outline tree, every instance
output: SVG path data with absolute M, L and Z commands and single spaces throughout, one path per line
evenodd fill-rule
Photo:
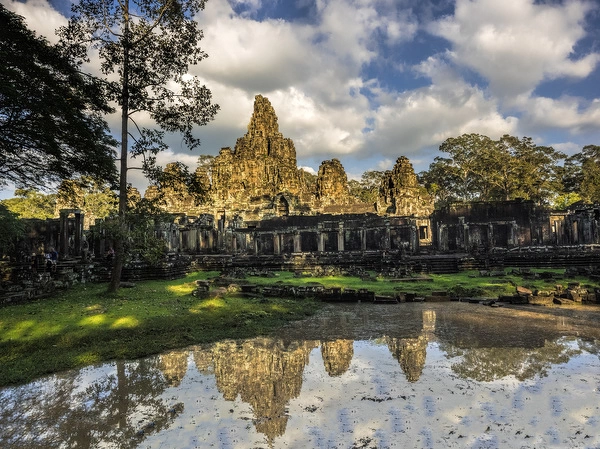
M 440 151 L 448 153 L 449 157 L 436 157 L 430 167 L 428 172 L 420 173 L 420 181 L 424 183 L 430 193 L 434 196 L 437 204 L 445 204 L 451 201 L 468 201 L 481 199 L 485 194 L 486 186 L 482 179 L 489 168 L 485 166 L 485 160 L 490 158 L 485 154 L 493 149 L 494 143 L 489 137 L 477 134 L 465 134 L 459 137 L 447 139 L 440 147 Z
M 589 203 L 596 203 L 600 202 L 600 146 L 594 145 L 587 145 L 583 147 L 582 151 L 568 158 L 565 162 L 565 183 L 568 191 L 579 194 L 582 200 Z
M 196 78 L 188 74 L 188 68 L 208 56 L 197 46 L 202 34 L 193 18 L 204 8 L 205 0 L 121 0 L 117 1 L 81 0 L 73 8 L 73 14 L 67 26 L 58 31 L 66 46 L 76 58 L 85 59 L 89 48 L 98 50 L 101 61 L 101 70 L 108 80 L 116 77 L 107 93 L 109 100 L 116 102 L 120 108 L 121 125 L 120 175 L 119 182 L 119 215 L 122 220 L 122 232 L 115 236 L 115 262 L 108 291 L 118 290 L 124 259 L 124 240 L 126 232 L 128 155 L 142 158 L 142 167 L 148 176 L 156 177 L 160 172 L 155 163 L 157 153 L 167 148 L 164 139 L 166 132 L 182 132 L 184 142 L 191 150 L 201 143 L 192 133 L 194 125 L 204 125 L 214 118 L 219 106 L 211 104 L 211 92 Z M 144 112 L 159 128 L 144 127 L 134 121 L 134 115 Z M 134 123 L 136 133 L 130 132 L 129 123 Z M 130 148 L 129 137 L 134 141 Z
M 24 228 L 16 213 L 10 211 L 4 204 L 0 203 L 0 257 L 8 253 L 12 250 L 17 239 L 23 235 Z
M 59 186 L 57 196 L 57 214 L 60 209 L 79 209 L 84 213 L 85 221 L 84 225 L 86 228 L 94 223 L 96 219 L 104 219 L 110 216 L 116 215 L 118 199 L 116 195 L 108 184 L 88 177 L 81 177 L 77 179 L 69 179 L 63 180 Z
M 383 171 L 369 170 L 360 175 L 362 176 L 360 181 L 352 179 L 348 181 L 348 188 L 351 195 L 364 203 L 373 204 L 377 202 L 380 186 L 385 174 Z
M 449 138 L 440 146 L 440 150 L 449 154 L 448 158 L 436 157 L 427 172 L 420 173 L 420 179 L 427 186 L 428 190 L 436 199 L 437 204 L 446 204 L 452 201 L 503 201 L 519 198 L 529 199 L 539 203 L 548 201 L 553 197 L 562 192 L 562 169 L 558 162 L 566 156 L 550 147 L 537 146 L 530 137 L 519 138 L 505 135 L 495 142 L 488 137 L 475 134 L 466 134 L 456 138 Z
M 187 213 L 192 213 L 196 207 L 204 198 L 209 187 L 204 183 L 205 179 L 198 175 L 198 169 L 192 174 L 186 165 L 180 162 L 174 162 L 167 164 L 160 174 L 148 188 L 146 191 L 145 198 L 150 201 L 154 202 L 155 206 L 167 212 L 176 213 L 184 212 Z
M 38 191 L 31 189 L 15 189 L 15 198 L 6 199 L 1 202 L 7 209 L 16 214 L 23 219 L 46 219 L 55 217 L 56 194 L 44 194 Z
M 110 111 L 102 93 L 102 86 L 95 78 L 81 74 L 75 62 L 61 51 L 27 29 L 21 17 L 0 6 L 0 101 L 0 187 L 13 183 L 18 187 L 45 188 L 52 183 L 77 174 L 89 174 L 109 180 L 116 174 L 114 163 L 114 147 L 116 143 L 108 133 L 108 126 L 101 116 Z
M 558 161 L 564 159 L 565 155 L 551 147 L 536 145 L 530 137 L 517 138 L 509 135 L 505 135 L 495 143 L 499 150 L 507 154 L 510 165 L 512 169 L 506 181 L 507 189 L 501 191 L 501 196 L 497 199 L 507 199 L 522 198 L 532 200 L 539 203 L 548 202 L 552 196 L 562 191 L 561 169 Z M 492 167 L 502 167 L 501 163 L 496 162 Z

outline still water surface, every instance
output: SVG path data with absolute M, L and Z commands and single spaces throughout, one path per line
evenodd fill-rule
M 28 385 L 0 390 L 0 448 L 379 448 L 600 448 L 600 310 L 596 308 L 559 309 L 551 308 L 494 308 L 462 303 L 384 305 L 350 304 L 327 307 L 318 317 L 287 327 L 275 336 L 192 347 L 136 361 L 110 363 L 45 378 Z

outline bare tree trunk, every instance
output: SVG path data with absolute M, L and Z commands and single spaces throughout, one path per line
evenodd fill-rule
M 115 244 L 114 250 L 115 252 L 114 263 L 111 274 L 111 279 L 107 291 L 113 293 L 117 291 L 120 285 L 122 269 L 125 261 L 124 244 L 127 228 L 125 217 L 127 210 L 127 190 L 128 152 L 128 120 L 129 112 L 128 108 L 129 72 L 129 24 L 128 7 L 129 1 L 123 2 L 124 14 L 124 43 L 122 91 L 121 138 L 120 173 L 119 196 L 119 227 L 114 240 Z

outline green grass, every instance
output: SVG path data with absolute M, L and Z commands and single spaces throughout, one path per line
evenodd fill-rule
M 181 280 L 141 282 L 133 289 L 122 288 L 117 295 L 107 296 L 105 284 L 80 285 L 51 298 L 20 305 L 11 305 L 0 308 L 0 386 L 25 383 L 43 375 L 115 359 L 131 359 L 193 344 L 216 341 L 227 338 L 246 338 L 267 334 L 287 322 L 308 317 L 322 306 L 316 301 L 272 298 L 244 298 L 236 293 L 199 299 L 190 294 L 195 287 L 194 280 L 218 276 L 216 272 L 192 274 Z M 589 281 L 584 278 L 565 278 L 562 270 L 553 270 L 557 274 L 553 280 L 527 279 L 512 275 L 494 278 L 476 276 L 476 271 L 449 275 L 431 275 L 432 282 L 409 282 L 395 283 L 378 277 L 365 281 L 355 277 L 331 276 L 320 278 L 305 277 L 295 278 L 291 272 L 280 272 L 276 278 L 251 277 L 247 281 L 261 285 L 272 285 L 279 282 L 296 285 L 305 285 L 315 281 L 326 287 L 366 288 L 382 295 L 392 295 L 398 292 L 413 292 L 425 296 L 434 291 L 445 291 L 463 296 L 495 296 L 514 293 L 517 284 L 531 289 L 550 290 L 556 285 L 576 281 L 589 286 Z
M 121 289 L 117 295 L 107 296 L 105 284 L 78 286 L 55 297 L 26 304 L 0 307 L 0 386 L 24 383 L 43 375 L 114 359 L 131 359 L 192 344 L 215 341 L 226 338 L 243 338 L 266 334 L 288 321 L 303 318 L 315 312 L 321 305 L 312 301 L 297 301 L 282 299 L 249 299 L 234 295 L 199 299 L 191 295 L 195 280 L 217 275 L 215 273 L 197 273 L 180 280 L 143 282 L 131 289 Z
M 553 279 L 525 279 L 518 275 L 509 274 L 499 277 L 481 277 L 477 271 L 469 271 L 453 274 L 437 275 L 433 274 L 426 276 L 432 280 L 427 283 L 417 279 L 413 281 L 399 282 L 392 282 L 384 278 L 374 278 L 364 281 L 357 277 L 335 276 L 328 276 L 319 278 L 307 277 L 295 278 L 292 272 L 280 272 L 276 278 L 251 277 L 247 280 L 258 285 L 273 285 L 277 283 L 283 283 L 297 286 L 306 285 L 312 282 L 317 282 L 327 288 L 334 287 L 351 288 L 355 289 L 364 288 L 369 289 L 379 295 L 393 295 L 399 292 L 414 292 L 422 296 L 429 295 L 433 292 L 442 291 L 461 296 L 495 297 L 501 295 L 512 295 L 517 285 L 534 290 L 553 290 L 556 284 L 560 284 L 566 287 L 569 282 L 579 282 L 583 285 L 590 285 L 589 279 L 582 277 L 566 278 L 562 269 L 546 269 L 542 270 L 532 270 L 532 273 L 554 273 Z M 506 268 L 505 273 L 513 271 Z

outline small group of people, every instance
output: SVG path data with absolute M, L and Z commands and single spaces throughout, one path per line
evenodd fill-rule
M 56 272 L 59 254 L 53 246 L 45 253 L 39 254 L 34 252 L 31 256 L 30 260 L 31 264 L 31 270 L 35 273 L 43 269 L 43 271 Z
M 45 256 L 46 260 L 46 269 L 49 271 L 54 272 L 56 271 L 58 259 L 59 255 L 53 246 Z

